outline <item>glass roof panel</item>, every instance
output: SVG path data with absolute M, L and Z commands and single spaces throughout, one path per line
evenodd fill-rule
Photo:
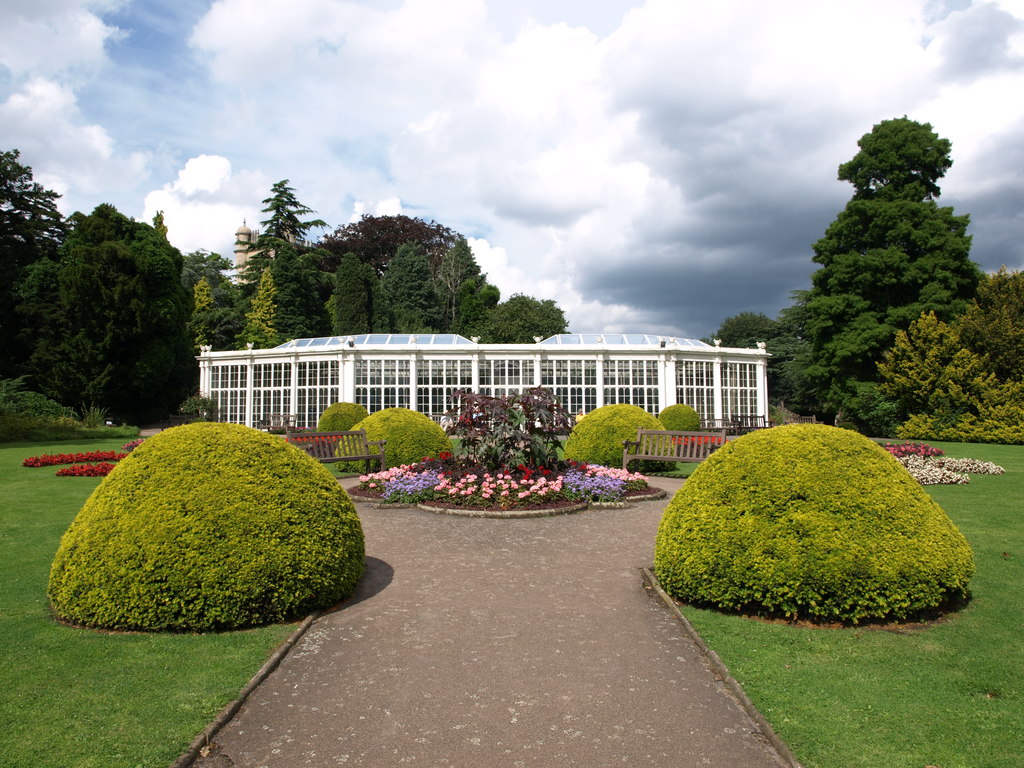
M 686 338 L 667 337 L 648 334 L 631 334 L 609 333 L 605 334 L 560 334 L 552 336 L 539 343 L 543 345 L 568 345 L 589 344 L 648 346 L 659 346 L 663 343 L 676 347 L 705 348 L 711 346 L 701 340 Z

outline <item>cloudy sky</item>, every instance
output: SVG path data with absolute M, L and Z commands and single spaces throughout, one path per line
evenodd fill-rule
M 0 0 L 0 149 L 18 148 L 40 182 L 61 193 L 65 214 L 107 202 L 139 220 L 164 210 L 171 241 L 185 252 L 202 248 L 228 255 L 242 219 L 257 225 L 272 183 L 288 178 L 299 199 L 335 228 L 364 213 L 402 213 L 440 222 L 468 236 L 483 269 L 506 297 L 517 292 L 554 299 L 566 310 L 572 331 L 641 331 L 686 336 L 707 335 L 727 316 L 746 310 L 777 314 L 793 290 L 810 287 L 812 245 L 851 196 L 852 187 L 836 180 L 837 166 L 857 153 L 856 141 L 880 120 L 907 115 L 952 140 L 954 165 L 943 181 L 941 203 L 972 216 L 973 258 L 985 268 L 1024 268 L 1024 0 L 772 0 L 289 0 Z

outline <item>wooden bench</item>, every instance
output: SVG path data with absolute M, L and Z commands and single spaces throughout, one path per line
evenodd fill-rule
M 755 430 L 768 428 L 774 425 L 765 416 L 737 415 L 728 418 L 720 419 L 713 419 L 702 421 L 702 428 L 718 430 L 723 429 L 733 435 L 742 435 Z
M 295 428 L 297 419 L 295 415 L 283 414 L 266 414 L 264 418 L 258 421 L 256 428 L 264 431 L 289 432 Z
M 348 431 L 292 433 L 284 437 L 287 441 L 306 451 L 310 455 L 323 463 L 347 461 L 365 460 L 367 474 L 371 471 L 370 461 L 379 460 L 381 469 L 385 467 L 385 441 L 367 441 L 365 429 Z
M 700 462 L 726 442 L 726 430 L 703 432 L 649 430 L 638 429 L 636 440 L 623 441 L 623 469 L 627 469 L 629 461 L 638 460 L 651 460 L 675 462 Z

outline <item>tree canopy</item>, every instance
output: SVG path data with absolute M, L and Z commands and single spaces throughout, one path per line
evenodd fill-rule
M 937 181 L 951 165 L 949 142 L 933 133 L 931 126 L 903 118 L 882 122 L 859 141 L 860 153 L 840 167 L 839 178 L 853 182 L 856 193 L 814 247 L 814 261 L 821 266 L 812 276 L 812 287 L 806 296 L 806 328 L 811 346 L 811 361 L 806 370 L 819 398 L 837 408 L 856 392 L 858 383 L 878 381 L 877 364 L 892 343 L 897 330 L 904 330 L 923 312 L 933 311 L 947 321 L 965 311 L 979 281 L 980 270 L 969 258 L 971 238 L 966 232 L 970 217 L 954 215 L 953 208 L 938 206 L 933 199 L 939 195 Z
M 879 366 L 883 390 L 898 406 L 903 423 L 897 433 L 900 437 L 978 442 L 1024 443 L 1024 311 L 1024 274 L 1003 269 L 983 278 L 976 297 L 965 314 L 950 323 L 942 322 L 933 311 L 923 314 L 905 331 L 898 332 L 893 346 Z
M 188 323 L 192 308 L 192 295 L 181 284 L 182 256 L 155 227 L 129 219 L 109 205 L 100 205 L 88 216 L 78 213 L 70 217 L 71 231 L 61 247 L 58 261 L 34 265 L 35 280 L 26 280 L 26 291 L 35 291 L 29 303 L 51 305 L 47 317 L 36 317 L 37 344 L 32 358 L 33 372 L 42 392 L 65 404 L 95 404 L 109 409 L 113 415 L 137 423 L 164 415 L 176 407 L 193 385 L 194 366 Z
M 26 327 L 25 318 L 17 312 L 19 286 L 25 278 L 27 268 L 41 259 L 53 258 L 66 232 L 66 224 L 56 206 L 60 194 L 46 189 L 33 180 L 32 169 L 20 163 L 20 154 L 18 150 L 0 152 L 0 378 L 22 374 L 31 351 L 31 329 Z
M 545 338 L 554 335 L 567 332 L 568 325 L 563 311 L 551 299 L 541 300 L 522 294 L 515 294 L 507 300 L 498 304 L 491 312 L 482 336 L 483 343 L 533 343 L 536 337 Z
M 420 246 L 431 266 L 431 272 L 435 272 L 450 249 L 457 243 L 461 236 L 453 230 L 434 221 L 426 222 L 420 219 L 399 214 L 384 216 L 363 215 L 359 220 L 337 228 L 334 232 L 324 237 L 319 244 L 326 253 L 322 267 L 327 271 L 334 272 L 343 256 L 352 253 L 375 269 L 378 275 L 383 275 L 399 248 L 407 243 L 414 243 Z

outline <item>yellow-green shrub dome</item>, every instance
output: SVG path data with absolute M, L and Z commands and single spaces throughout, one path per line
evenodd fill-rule
M 413 463 L 427 457 L 436 458 L 441 452 L 452 452 L 453 448 L 452 443 L 442 428 L 426 415 L 406 408 L 387 408 L 372 414 L 356 424 L 352 429 L 365 429 L 368 441 L 386 440 L 385 455 L 387 467 L 392 467 Z
M 849 622 L 908 618 L 965 598 L 974 568 L 972 552 L 965 538 L 943 511 L 896 460 L 877 444 L 851 431 L 820 425 L 790 425 L 754 432 L 726 444 L 701 464 L 669 503 L 660 523 L 655 546 L 655 570 L 662 587 L 680 600 L 754 614 Z
M 623 441 L 636 439 L 638 429 L 662 430 L 663 426 L 656 417 L 638 406 L 627 404 L 610 404 L 597 409 L 588 414 L 575 425 L 564 446 L 564 457 L 568 460 L 621 468 L 623 453 Z M 643 461 L 630 463 L 630 471 L 660 471 L 670 468 L 666 462 Z
M 367 409 L 359 403 L 339 402 L 331 405 L 324 411 L 318 422 L 317 431 L 324 432 L 346 431 L 352 429 L 354 425 L 369 415 Z
M 665 429 L 671 431 L 699 431 L 701 424 L 701 420 L 699 415 L 693 407 L 683 404 L 677 404 L 668 407 L 659 414 L 658 419 Z
M 293 619 L 336 602 L 352 594 L 364 568 L 364 539 L 354 506 L 333 475 L 318 462 L 279 437 L 233 424 L 198 423 L 167 430 L 145 441 L 118 464 L 91 495 L 63 537 L 51 569 L 47 596 L 57 616 L 71 623 L 112 629 L 163 631 L 206 631 L 251 626 Z

